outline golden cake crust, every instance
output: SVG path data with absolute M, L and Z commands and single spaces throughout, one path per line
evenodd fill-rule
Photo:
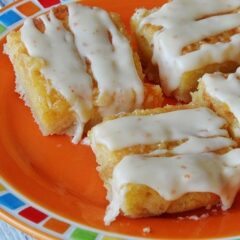
M 123 187 L 127 190 L 126 191 L 124 201 L 122 205 L 122 211 L 124 215 L 133 218 L 145 217 L 154 216 L 158 216 L 164 213 L 168 213 L 173 214 L 179 213 L 203 207 L 208 208 L 220 202 L 220 200 L 218 196 L 212 193 L 197 193 L 199 192 L 192 193 L 188 193 L 184 195 L 176 200 L 172 201 L 167 201 L 163 198 L 154 190 L 147 186 L 138 184 L 129 184 Z
M 7 36 L 7 42 L 5 46 L 5 51 L 9 56 L 13 64 L 16 76 L 16 90 L 21 96 L 30 108 L 35 119 L 38 124 L 43 135 L 60 134 L 71 134 L 69 130 L 76 124 L 76 117 L 70 105 L 60 93 L 52 87 L 50 82 L 45 79 L 41 73 L 41 69 L 47 64 L 42 59 L 30 56 L 21 39 L 21 35 L 20 31 L 12 31 Z M 147 84 L 144 87 L 145 96 L 144 100 L 143 107 L 147 108 L 151 108 L 162 105 L 163 99 L 161 88 L 158 86 Z M 102 120 L 98 110 L 98 104 L 103 104 L 97 102 L 98 92 L 97 84 L 92 75 L 93 83 L 94 110 L 90 121 L 86 124 L 85 131 L 86 132 L 94 125 Z M 64 28 L 69 29 L 68 22 L 68 10 L 67 6 L 59 6 L 52 9 L 56 17 L 63 22 Z M 110 16 L 114 23 L 122 34 L 130 40 L 129 34 L 128 35 L 119 15 L 115 13 L 110 13 Z M 132 52 L 134 61 L 139 77 L 143 80 L 143 75 L 140 61 L 137 52 Z M 39 19 L 34 19 L 34 23 L 39 31 L 44 32 L 45 28 L 43 22 Z M 88 64 L 88 71 L 92 76 L 90 65 Z
M 111 178 L 113 169 L 123 158 L 125 156 L 133 154 L 146 154 L 158 149 L 166 149 L 170 150 L 179 145 L 185 141 L 172 141 L 170 142 L 163 142 L 155 144 L 143 145 L 138 145 L 125 148 L 113 151 L 109 150 L 105 145 L 100 144 L 96 144 L 96 146 L 91 145 L 96 157 L 97 162 L 99 165 L 98 170 L 102 179 L 105 181 L 110 178 Z M 116 115 L 110 116 L 105 118 L 104 121 L 112 120 L 126 116 L 144 116 L 175 111 L 180 110 L 189 109 L 193 109 L 199 106 L 192 103 L 187 105 L 168 105 L 162 108 L 149 109 L 143 110 L 136 110 L 131 113 L 123 113 Z M 94 141 L 93 131 L 89 131 L 88 134 L 91 143 L 95 142 Z M 223 148 L 215 152 L 221 154 L 227 152 L 230 148 Z M 229 125 L 227 124 L 221 128 L 229 130 Z
M 159 76 L 159 71 L 158 66 L 152 63 L 153 51 L 153 46 L 152 41 L 155 33 L 163 28 L 162 26 L 156 26 L 149 23 L 140 28 L 140 24 L 141 20 L 159 9 L 155 8 L 151 10 L 141 9 L 141 15 L 135 13 L 131 19 L 131 27 L 137 41 L 139 51 L 139 55 L 141 59 L 143 66 L 143 71 L 147 76 L 149 81 L 152 82 L 157 83 L 161 85 L 161 80 Z M 228 73 L 235 72 L 235 71 L 239 65 L 236 61 L 228 61 L 215 63 L 207 65 L 201 68 L 186 72 L 182 74 L 179 87 L 171 94 L 178 100 L 187 103 L 191 102 L 191 97 L 190 93 L 196 90 L 198 85 L 197 80 L 206 73 L 212 73 L 217 72 Z M 203 44 L 207 44 L 224 43 L 229 42 L 231 37 L 236 34 L 240 34 L 240 27 L 238 27 L 222 33 L 202 39 L 201 41 L 195 42 L 186 46 L 182 50 L 182 55 L 198 50 Z M 239 9 L 238 9 L 232 12 L 239 12 Z M 205 16 L 202 18 L 211 17 L 209 16 Z M 163 90 L 164 92 L 164 86 L 162 85 Z
M 238 129 L 239 127 L 239 123 L 227 104 L 218 100 L 213 97 L 212 97 L 207 93 L 204 82 L 200 80 L 197 91 L 195 91 L 192 95 L 192 103 L 199 106 L 205 106 L 210 108 L 214 111 L 220 116 L 224 118 L 228 123 L 228 130 L 235 141 L 239 144 L 240 144 L 240 138 L 236 136 L 235 135 L 233 129 L 237 127 Z

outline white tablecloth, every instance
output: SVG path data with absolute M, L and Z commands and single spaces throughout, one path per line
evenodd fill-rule
M 0 240 L 34 240 L 34 239 L 26 235 L 15 229 L 9 225 L 2 221 L 0 221 Z

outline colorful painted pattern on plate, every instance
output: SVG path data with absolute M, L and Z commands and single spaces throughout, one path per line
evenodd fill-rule
M 10 30 L 15 27 L 19 24 L 26 18 L 32 16 L 37 15 L 49 8 L 55 5 L 68 2 L 70 1 L 62 0 L 46 0 L 32 1 L 26 0 L 24 1 L 17 1 L 14 5 L 10 5 L 5 8 L 1 9 L 0 10 L 0 37 L 5 34 Z
M 29 201 L 22 200 L 20 196 L 7 186 L 0 180 L 0 207 L 6 212 L 21 222 L 22 222 L 39 231 L 46 233 L 51 236 L 61 239 L 78 240 L 121 240 L 117 238 L 109 236 L 106 236 L 96 230 L 90 230 L 76 224 L 69 223 L 66 219 L 66 222 L 59 218 L 53 215 L 52 213 L 42 209 Z

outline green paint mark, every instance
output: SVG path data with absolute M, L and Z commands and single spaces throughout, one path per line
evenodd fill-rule
M 6 30 L 6 26 L 5 28 L 1 23 L 0 26 L 0 33 L 4 32 Z
M 71 240 L 95 240 L 98 234 L 97 233 L 86 230 L 85 230 L 78 228 L 76 229 L 75 229 L 71 236 Z

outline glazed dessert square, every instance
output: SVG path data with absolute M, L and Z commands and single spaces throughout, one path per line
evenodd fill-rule
M 20 30 L 11 32 L 7 37 L 7 43 L 4 50 L 9 56 L 13 64 L 16 75 L 16 90 L 30 107 L 34 117 L 44 135 L 59 134 L 67 134 L 73 136 L 73 142 L 77 143 L 81 138 L 82 134 L 90 127 L 101 120 L 103 116 L 123 112 L 127 112 L 154 104 L 160 104 L 162 100 L 161 88 L 148 85 L 144 86 L 142 81 L 143 77 L 141 66 L 138 56 L 131 48 L 125 28 L 118 15 L 114 13 L 108 13 L 102 9 L 89 7 L 75 3 L 57 7 L 51 10 L 49 14 L 41 16 L 37 19 L 27 19 Z
M 186 154 L 168 157 L 163 157 L 143 155 L 135 155 L 125 156 L 121 162 L 114 167 L 112 179 L 109 179 L 107 184 L 108 192 L 108 198 L 110 202 L 104 219 L 106 224 L 110 224 L 117 217 L 120 212 L 126 216 L 133 218 L 152 216 L 157 216 L 166 213 L 177 213 L 204 207 L 209 208 L 217 203 L 221 203 L 222 209 L 226 210 L 230 208 L 239 189 L 240 181 L 240 149 L 234 149 L 224 154 L 208 153 Z
M 190 92 L 197 88 L 197 80 L 205 73 L 211 73 L 219 71 L 225 73 L 233 73 L 240 64 L 240 4 L 239 0 L 231 0 L 227 1 L 223 0 L 175 0 L 167 3 L 161 7 L 148 10 L 143 8 L 136 11 L 131 20 L 132 29 L 136 36 L 140 51 L 140 55 L 148 78 L 153 81 L 160 82 L 162 89 L 167 96 L 174 96 L 177 100 L 187 102 L 191 100 Z
M 126 155 L 137 154 L 174 155 L 191 153 L 212 152 L 221 153 L 225 152 L 235 145 L 235 142 L 229 138 L 227 121 L 217 115 L 209 108 L 201 107 L 200 108 L 188 105 L 182 106 L 168 106 L 163 108 L 148 110 L 137 110 L 130 114 L 122 114 L 106 120 L 92 128 L 89 135 L 91 146 L 96 156 L 97 161 L 99 165 L 98 169 L 101 177 L 104 181 L 112 177 L 112 172 L 117 163 Z
M 198 91 L 193 94 L 193 102 L 196 104 L 211 107 L 215 111 L 221 116 L 226 119 L 230 127 L 231 134 L 236 141 L 240 143 L 240 81 L 240 68 L 238 68 L 236 72 L 232 74 L 220 74 L 222 73 L 207 74 L 202 77 L 199 82 Z

